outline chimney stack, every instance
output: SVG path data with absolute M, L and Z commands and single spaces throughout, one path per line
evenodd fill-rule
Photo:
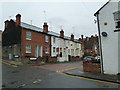
M 3 23 L 5 23 L 5 28 L 7 28 L 9 21 L 10 20 L 7 20 Z
M 83 39 L 83 35 L 81 35 L 82 41 Z
M 82 40 L 83 39 L 79 38 L 79 41 L 82 42 Z
M 74 36 L 75 35 L 71 34 L 71 39 L 69 40 L 74 40 Z
M 20 25 L 21 21 L 21 16 L 22 15 L 18 14 L 16 16 L 16 26 Z
M 60 32 L 60 37 L 64 37 L 64 32 L 62 28 Z
M 47 22 L 44 22 L 43 29 L 45 32 L 48 32 L 48 27 Z

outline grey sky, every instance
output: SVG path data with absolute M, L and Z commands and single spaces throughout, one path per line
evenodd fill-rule
M 97 27 L 95 23 L 94 22 L 94 18 L 95 20 L 94 14 L 107 0 L 104 2 L 6 2 L 2 3 L 2 9 L 1 8 L 1 3 L 0 6 L 0 11 L 2 10 L 2 17 L 0 17 L 2 20 L 0 27 L 0 29 L 4 30 L 3 26 L 4 28 L 3 22 L 8 19 L 15 19 L 15 15 L 19 13 L 22 15 L 22 22 L 25 22 L 30 24 L 32 19 L 32 25 L 34 25 L 42 28 L 43 23 L 46 21 L 47 21 L 49 25 L 49 29 L 52 31 L 59 33 L 61 27 L 65 31 L 65 35 L 70 36 L 72 32 L 75 36 L 75 38 L 79 38 L 81 34 L 88 36 L 97 34 Z M 46 13 L 43 12 L 46 11 Z

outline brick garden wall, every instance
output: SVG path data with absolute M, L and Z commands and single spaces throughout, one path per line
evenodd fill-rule
M 70 59 L 70 61 L 77 61 L 81 60 L 81 58 L 76 56 L 76 57 L 71 56 Z
M 87 72 L 101 72 L 101 68 L 100 64 L 95 63 L 91 63 L 83 62 L 83 70 Z

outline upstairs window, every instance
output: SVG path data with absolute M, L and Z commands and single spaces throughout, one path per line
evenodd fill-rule
M 48 42 L 48 36 L 45 36 L 45 42 Z
M 31 32 L 26 32 L 26 40 L 31 40 Z
M 26 53 L 31 53 L 31 45 L 26 45 Z
M 120 10 L 118 11 L 113 13 L 114 17 L 114 19 L 115 21 L 120 20 Z
M 53 41 L 55 44 L 55 37 L 53 37 Z

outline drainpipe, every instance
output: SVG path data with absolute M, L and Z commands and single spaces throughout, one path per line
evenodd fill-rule
M 99 42 L 100 48 L 99 46 L 100 50 L 101 58 L 100 60 L 101 66 L 101 73 L 104 73 L 103 66 L 103 59 L 102 50 L 101 37 L 100 30 L 99 17 L 99 13 L 95 14 L 97 15 L 97 19 L 98 29 L 99 38 Z

